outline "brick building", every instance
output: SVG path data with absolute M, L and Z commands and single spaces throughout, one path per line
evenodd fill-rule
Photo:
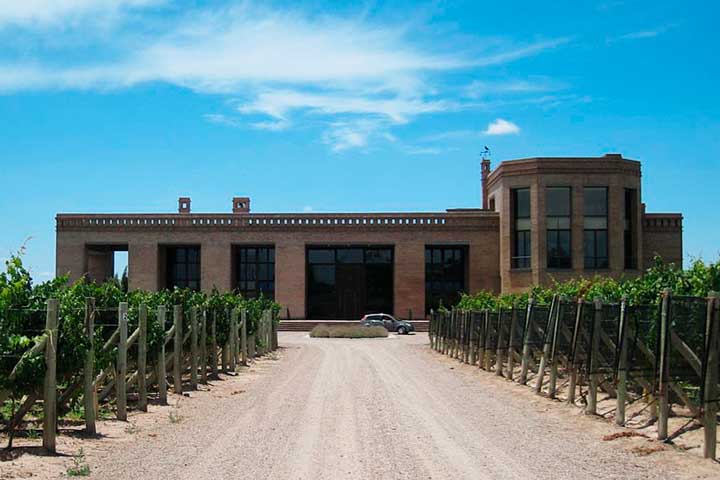
M 191 198 L 182 197 L 176 214 L 57 214 L 56 274 L 69 274 L 73 280 L 84 276 L 102 282 L 114 274 L 114 251 L 128 251 L 129 288 L 154 290 L 176 286 L 207 290 L 238 290 L 246 295 L 270 294 L 283 306 L 283 317 L 322 319 L 357 319 L 365 312 L 380 311 L 419 318 L 435 305 L 453 303 L 461 291 L 515 292 L 537 283 L 599 273 L 616 277 L 637 275 L 658 255 L 679 265 L 682 261 L 682 214 L 648 214 L 642 201 L 640 163 L 615 154 L 592 158 L 535 158 L 505 161 L 491 172 L 489 160 L 482 161 L 483 208 L 449 209 L 440 213 L 357 213 L 251 214 L 249 197 L 234 197 L 231 214 L 191 214 Z

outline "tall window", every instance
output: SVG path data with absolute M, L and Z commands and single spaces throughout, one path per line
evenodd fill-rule
M 194 246 L 178 246 L 176 247 L 167 247 L 166 252 L 166 261 L 167 265 L 166 280 L 166 287 L 170 289 L 176 288 L 188 288 L 194 290 L 199 290 L 200 286 L 200 247 Z
M 530 188 L 511 189 L 512 215 L 513 213 L 512 224 L 513 232 L 511 268 L 530 268 L 531 262 L 531 246 L 530 227 L 531 223 L 530 206 Z
M 269 246 L 247 247 L 243 246 L 236 249 L 236 289 L 244 296 L 248 298 L 256 298 L 262 293 L 263 297 L 268 297 L 274 299 L 275 281 L 275 251 L 274 247 Z
M 461 294 L 465 289 L 465 277 L 466 251 L 465 247 L 427 246 L 425 250 L 426 276 L 426 312 L 438 308 L 440 304 L 448 308 L 457 303 Z
M 571 187 L 548 187 L 546 190 L 546 218 L 547 240 L 547 268 L 572 268 L 571 243 Z
M 637 269 L 637 259 L 635 254 L 636 250 L 636 237 L 635 233 L 636 229 L 636 215 L 637 189 L 625 189 L 624 224 L 624 265 L 625 269 Z
M 584 190 L 584 265 L 586 269 L 604 269 L 609 267 L 608 250 L 608 191 L 607 187 L 586 187 Z

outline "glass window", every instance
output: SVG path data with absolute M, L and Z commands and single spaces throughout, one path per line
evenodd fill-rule
M 240 294 L 247 298 L 256 298 L 261 295 L 273 299 L 274 295 L 275 280 L 274 247 L 270 246 L 246 247 L 236 247 L 235 257 L 236 265 L 236 283 L 235 288 Z
M 584 216 L 607 216 L 608 209 L 607 194 L 607 187 L 584 187 Z
M 363 249 L 359 248 L 343 248 L 337 250 L 337 262 L 340 263 L 355 264 L 359 264 L 363 263 Z
M 460 246 L 426 246 L 426 271 L 425 278 L 426 290 L 425 294 L 426 300 L 426 312 L 438 308 L 441 304 L 448 308 L 457 303 L 461 294 L 465 289 L 466 247 Z
M 335 249 L 309 249 L 308 252 L 308 262 L 312 264 L 325 263 L 327 264 L 331 263 L 335 263 Z
M 636 222 L 635 217 L 637 197 L 637 190 L 633 189 L 625 189 L 624 222 L 624 263 L 625 269 L 637 269 L 636 247 L 635 240 Z
M 608 191 L 607 187 L 584 187 L 584 236 L 583 240 L 584 252 L 584 265 L 586 269 L 604 269 L 609 268 L 608 223 Z
M 512 215 L 513 215 L 512 224 L 513 231 L 511 268 L 530 268 L 531 262 L 531 246 L 530 233 L 531 227 L 530 204 L 530 192 L 529 188 L 511 189 Z
M 572 268 L 571 242 L 571 187 L 548 187 L 546 190 L 546 220 L 547 268 Z
M 199 290 L 200 286 L 200 247 L 194 246 L 174 246 L 166 248 L 166 257 L 167 261 L 166 270 L 166 287 L 170 289 L 177 288 L 188 288 L 194 290 Z

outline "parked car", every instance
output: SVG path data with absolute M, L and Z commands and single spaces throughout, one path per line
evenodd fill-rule
M 380 314 L 366 314 L 361 320 L 362 326 L 382 326 L 391 332 L 396 332 L 399 334 L 407 334 L 416 330 L 412 323 L 403 320 L 399 320 L 388 314 L 378 313 Z

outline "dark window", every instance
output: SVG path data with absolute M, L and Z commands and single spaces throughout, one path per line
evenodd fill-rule
M 269 298 L 274 299 L 275 283 L 275 251 L 274 247 L 268 246 L 243 246 L 241 247 L 236 247 L 235 253 L 236 269 L 236 283 L 235 287 L 238 292 L 245 297 L 250 298 L 256 298 L 262 295 Z
M 546 190 L 546 219 L 547 241 L 547 268 L 572 268 L 571 243 L 571 191 L 570 187 L 548 187 Z
M 635 240 L 636 236 L 636 216 L 637 190 L 633 189 L 625 189 L 624 224 L 624 261 L 625 269 L 637 269 L 636 246 Z
M 608 249 L 608 191 L 607 187 L 584 187 L 584 265 L 586 269 L 602 269 L 609 268 Z
M 166 247 L 166 264 L 167 268 L 166 275 L 166 287 L 170 289 L 177 288 L 188 288 L 194 290 L 200 290 L 200 247 L 194 246 Z
M 438 308 L 441 304 L 448 308 L 456 304 L 465 288 L 466 247 L 427 246 L 425 251 L 426 267 L 426 312 Z
M 526 188 L 511 190 L 512 214 L 513 214 L 512 223 L 513 232 L 511 268 L 530 268 L 531 264 L 531 246 L 530 227 L 531 223 L 530 206 L 530 190 Z

